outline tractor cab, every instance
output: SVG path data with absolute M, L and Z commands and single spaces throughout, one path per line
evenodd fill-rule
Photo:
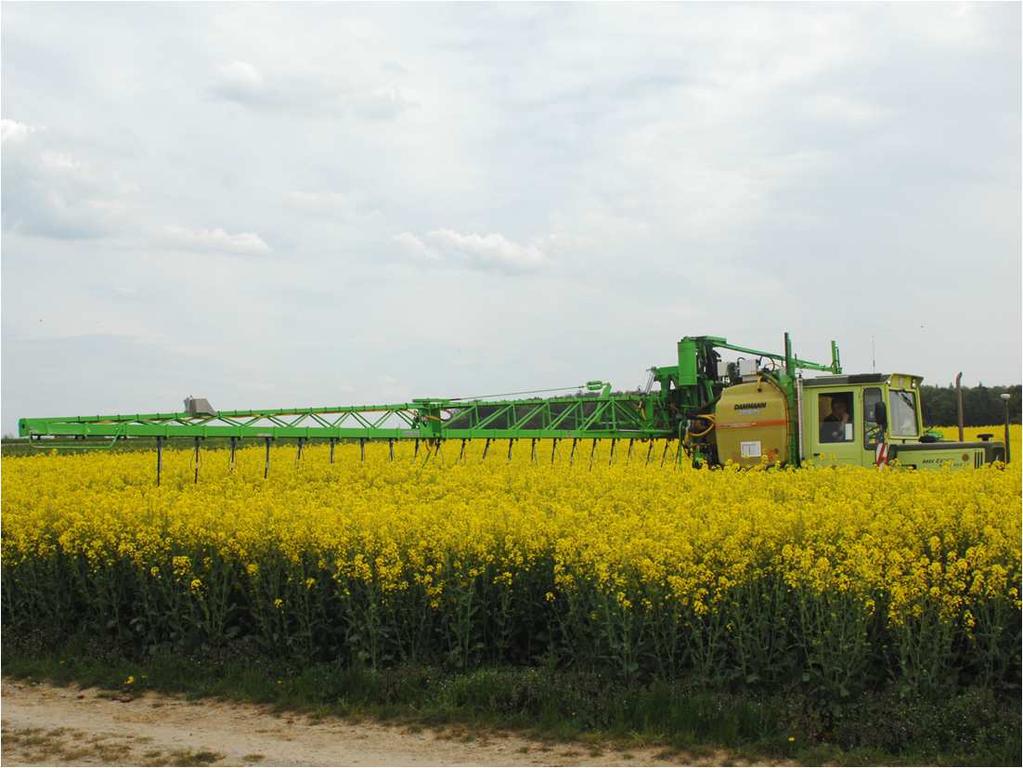
M 889 461 L 898 460 L 899 465 L 917 468 L 936 468 L 946 464 L 962 468 L 973 468 L 998 460 L 1004 461 L 1004 446 L 997 442 L 960 443 L 935 440 L 924 434 L 920 396 L 921 377 L 904 374 L 831 375 L 802 379 L 797 386 L 800 418 L 800 461 L 822 465 L 850 465 L 873 466 L 882 453 Z
M 875 465 L 878 443 L 882 441 L 885 431 L 883 424 L 887 420 L 888 443 L 919 442 L 923 431 L 919 395 L 920 378 L 901 374 L 863 374 L 820 376 L 801 380 L 802 445 L 801 460 L 824 465 L 848 464 L 866 466 Z

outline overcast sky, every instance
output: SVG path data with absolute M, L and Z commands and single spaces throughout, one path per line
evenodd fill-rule
M 463 396 L 572 385 L 597 377 L 627 389 L 644 382 L 646 367 L 671 363 L 682 335 L 716 334 L 737 343 L 780 350 L 785 329 L 802 357 L 825 359 L 835 337 L 848 372 L 870 371 L 873 338 L 878 370 L 915 372 L 944 385 L 961 369 L 967 383 L 1019 383 L 1021 376 L 1021 65 L 1019 4 L 786 5 L 162 5 L 4 4 L 2 10 L 2 430 L 14 432 L 17 417 L 179 409 L 185 394 L 206 395 L 217 408 L 387 402 L 422 396 Z

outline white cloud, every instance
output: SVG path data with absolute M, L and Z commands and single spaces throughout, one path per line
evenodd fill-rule
M 220 72 L 221 82 L 225 85 L 232 85 L 241 90 L 255 91 L 263 88 L 264 82 L 262 75 L 252 64 L 242 61 L 234 61 L 221 67 Z
M 459 267 L 510 274 L 516 274 L 538 270 L 550 264 L 547 255 L 535 244 L 520 244 L 512 241 L 497 232 L 483 235 L 473 233 L 463 234 L 450 229 L 438 229 L 426 233 L 425 240 L 409 232 L 400 233 L 393 238 L 411 257 L 422 262 L 454 267 Z
M 37 127 L 29 125 L 8 118 L 0 119 L 0 141 L 5 142 L 11 141 L 14 142 L 22 140 L 39 129 Z
M 418 237 L 409 232 L 403 232 L 394 236 L 393 240 L 400 245 L 408 256 L 414 260 L 427 263 L 441 264 L 443 261 L 441 254 L 436 250 L 427 245 Z
M 235 103 L 254 110 L 277 110 L 306 111 L 326 108 L 333 109 L 337 96 L 327 83 L 318 78 L 292 73 L 276 74 L 266 77 L 259 68 L 250 62 L 237 60 L 219 66 L 209 89 L 210 94 L 217 99 Z
M 236 60 L 220 66 L 208 90 L 215 98 L 236 103 L 251 109 L 266 111 L 287 111 L 308 114 L 334 115 L 349 115 L 371 121 L 384 121 L 394 119 L 407 110 L 419 105 L 407 90 L 396 85 L 387 78 L 358 76 L 350 73 L 340 74 L 320 68 L 274 70 L 268 75 L 251 62 Z
M 74 172 L 82 168 L 82 164 L 68 153 L 45 150 L 40 155 L 41 164 L 45 169 L 59 173 Z
M 177 226 L 168 226 L 163 229 L 166 240 L 175 246 L 191 251 L 212 251 L 247 256 L 257 256 L 270 254 L 271 249 L 257 233 L 241 233 L 231 234 L 221 228 L 205 229 L 193 229 Z
M 245 61 L 233 61 L 221 66 L 218 70 L 217 76 L 211 88 L 213 93 L 227 100 L 235 101 L 243 103 L 258 103 L 267 99 L 268 95 L 264 78 L 256 67 Z
M 3 145 L 2 194 L 3 230 L 59 239 L 94 238 L 110 234 L 125 222 L 125 215 L 131 206 L 132 187 L 124 183 L 112 168 L 85 161 L 65 149 L 49 145 L 57 139 L 45 135 L 40 128 L 4 118 L 2 122 Z

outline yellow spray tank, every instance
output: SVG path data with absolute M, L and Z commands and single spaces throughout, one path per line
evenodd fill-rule
M 791 424 L 787 397 L 782 389 L 768 377 L 725 387 L 715 408 L 714 418 L 718 460 L 723 464 L 730 461 L 741 466 L 755 466 L 765 462 L 787 461 Z

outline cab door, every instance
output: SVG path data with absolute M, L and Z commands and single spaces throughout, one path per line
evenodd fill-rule
M 806 455 L 813 463 L 826 466 L 841 465 L 862 465 L 864 455 L 862 428 L 863 400 L 857 387 L 837 386 L 810 390 L 806 411 L 806 429 L 809 448 Z
M 862 442 L 863 452 L 861 463 L 865 466 L 874 466 L 876 462 L 876 451 L 878 444 L 884 437 L 883 426 L 877 421 L 878 415 L 878 405 L 884 403 L 884 392 L 881 387 L 865 387 L 862 392 Z

